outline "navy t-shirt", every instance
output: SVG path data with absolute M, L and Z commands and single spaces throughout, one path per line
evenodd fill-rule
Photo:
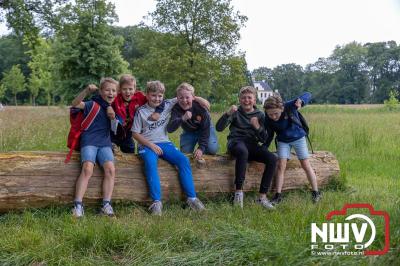
M 110 120 L 107 116 L 106 109 L 101 107 L 99 112 L 94 120 L 88 129 L 82 133 L 80 143 L 81 147 L 92 145 L 91 146 L 103 147 L 107 146 L 112 147 L 110 136 L 111 124 Z M 91 109 L 93 104 L 92 100 L 85 102 L 84 113 L 85 118 L 89 113 Z

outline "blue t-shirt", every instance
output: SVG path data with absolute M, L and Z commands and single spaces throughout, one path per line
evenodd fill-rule
M 86 131 L 82 132 L 80 143 L 81 148 L 85 146 L 92 146 L 103 147 L 107 146 L 112 147 L 110 136 L 111 124 L 110 120 L 107 115 L 106 109 L 103 107 L 101 107 L 96 117 L 90 126 Z M 84 113 L 85 118 L 89 113 L 93 105 L 93 101 L 92 100 L 85 102 Z

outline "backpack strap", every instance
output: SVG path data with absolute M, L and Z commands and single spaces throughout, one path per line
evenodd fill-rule
M 311 140 L 310 141 L 309 135 L 307 131 L 304 127 L 302 123 L 295 117 L 294 113 L 290 110 L 285 110 L 286 113 L 292 122 L 304 129 L 306 132 L 306 137 L 310 145 L 310 146 L 312 153 L 313 155 L 314 153 L 314 152 Z M 300 112 L 298 112 L 299 116 L 302 116 Z
M 91 109 L 88 114 L 82 122 L 81 127 L 81 131 L 86 131 L 91 125 L 98 114 L 100 110 L 100 105 L 94 101 L 93 100 L 93 104 Z
M 82 122 L 81 125 L 81 130 L 75 133 L 75 135 L 73 137 L 73 141 L 70 149 L 65 160 L 65 163 L 68 163 L 70 161 L 72 154 L 72 153 L 75 148 L 80 136 L 82 132 L 87 130 L 93 122 L 95 118 L 96 118 L 100 110 L 100 105 L 97 103 L 93 101 L 93 104 L 91 109 L 88 114 Z

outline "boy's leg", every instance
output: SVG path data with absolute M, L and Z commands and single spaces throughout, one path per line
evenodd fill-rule
M 308 179 L 312 187 L 313 192 L 314 191 L 318 191 L 317 179 L 314 171 L 312 168 L 310 163 L 308 159 L 302 159 L 304 160 L 300 160 L 301 165 L 304 170 L 306 173 Z
M 215 155 L 218 151 L 219 148 L 217 135 L 215 129 L 213 125 L 211 125 L 210 128 L 210 135 L 207 148 L 205 152 L 207 154 L 211 155 Z
M 85 146 L 81 148 L 81 159 L 82 167 L 80 175 L 77 180 L 76 182 L 75 197 L 75 201 L 78 202 L 82 202 L 83 197 L 87 189 L 88 182 L 93 173 L 93 169 L 96 161 L 96 157 L 98 148 L 94 146 Z
M 305 137 L 302 138 L 293 142 L 292 144 L 295 150 L 297 156 L 300 161 L 302 167 L 306 173 L 308 179 L 312 187 L 313 192 L 314 191 L 318 191 L 318 189 L 315 172 L 314 172 L 308 159 L 309 158 L 309 154 L 306 139 Z
M 113 190 L 114 186 L 115 176 L 115 171 L 114 158 L 112 150 L 110 147 L 101 147 L 98 151 L 97 156 L 97 160 L 104 170 L 104 177 L 102 186 L 103 190 L 103 201 L 106 201 L 110 202 L 111 200 Z
M 122 152 L 127 153 L 135 153 L 135 144 L 132 138 L 132 134 L 131 131 L 129 131 L 130 133 L 127 134 L 126 138 L 122 141 L 121 142 L 120 148 Z
M 242 190 L 243 182 L 244 184 L 246 170 L 247 166 L 249 153 L 247 148 L 245 144 L 242 142 L 238 142 L 229 147 L 228 148 L 229 152 L 236 158 L 235 167 L 235 180 L 236 190 Z
M 265 164 L 264 172 L 263 173 L 259 191 L 261 197 L 265 197 L 270 187 L 274 173 L 275 173 L 277 162 L 277 157 L 272 153 L 268 151 L 267 147 L 263 146 L 253 145 L 247 145 L 249 152 L 249 160 L 251 161 L 255 161 L 260 162 Z
M 180 150 L 184 153 L 193 153 L 195 146 L 198 140 L 198 138 L 197 134 L 193 132 L 183 131 L 181 135 L 180 136 Z
M 178 168 L 180 180 L 181 185 L 185 193 L 188 198 L 195 198 L 196 194 L 193 179 L 190 163 L 187 157 L 183 153 L 176 149 L 176 147 L 171 143 L 162 143 L 158 145 L 162 148 L 163 152 L 162 158 L 172 164 L 177 166 Z
M 150 197 L 155 201 L 161 201 L 161 187 L 160 180 L 158 172 L 158 155 L 148 147 L 141 147 L 138 152 L 144 161 L 146 179 L 148 184 L 150 193 Z
M 281 193 L 284 181 L 284 175 L 286 168 L 287 160 L 290 159 L 290 153 L 291 147 L 289 143 L 279 142 L 278 140 L 278 148 L 277 146 L 278 158 L 277 174 L 276 181 L 276 187 L 277 193 Z

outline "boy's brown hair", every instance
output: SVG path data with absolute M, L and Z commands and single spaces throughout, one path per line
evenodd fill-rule
M 246 87 L 242 87 L 239 92 L 239 97 L 243 95 L 243 94 L 247 94 L 250 93 L 254 95 L 257 100 L 257 91 L 254 87 L 250 86 L 244 86 Z
M 284 108 L 284 104 L 282 99 L 280 95 L 277 93 L 273 93 L 273 95 L 272 95 L 265 100 L 264 104 L 264 108 L 265 110 L 272 109 L 282 109 Z
M 106 78 L 102 78 L 100 81 L 100 83 L 99 87 L 101 91 L 105 85 L 106 84 L 108 83 L 116 85 L 116 88 L 118 88 L 118 82 L 112 78 L 110 77 L 104 77 Z
M 191 92 L 192 95 L 195 96 L 195 90 L 193 86 L 191 84 L 184 82 L 185 83 L 181 83 L 177 88 L 176 91 L 177 95 L 181 90 L 186 90 L 190 92 Z
M 136 80 L 134 76 L 130 74 L 125 74 L 121 75 L 121 76 L 119 80 L 119 86 L 121 86 L 127 83 L 133 83 L 135 88 L 136 88 Z
M 155 81 L 151 81 L 147 82 L 146 87 L 146 93 L 152 93 L 157 92 L 155 93 L 160 93 L 164 94 L 165 92 L 165 87 L 163 83 L 157 80 Z

